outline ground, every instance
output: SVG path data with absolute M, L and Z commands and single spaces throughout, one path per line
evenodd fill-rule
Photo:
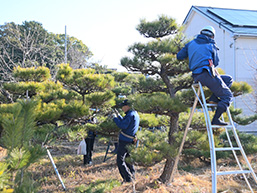
M 79 142 L 74 142 L 62 141 L 48 147 L 54 159 L 57 168 L 66 188 L 66 191 L 64 191 L 61 184 L 47 155 L 43 159 L 32 165 L 29 169 L 33 174 L 35 180 L 42 183 L 42 186 L 39 192 L 42 193 L 59 193 L 66 192 L 70 193 L 81 192 L 93 192 L 130 193 L 130 192 L 155 193 L 207 193 L 211 192 L 211 178 L 210 165 L 201 163 L 196 160 L 190 164 L 182 161 L 178 164 L 185 170 L 179 169 L 174 178 L 174 181 L 167 185 L 162 184 L 157 180 L 161 173 L 164 165 L 164 163 L 157 164 L 156 166 L 149 168 L 136 167 L 136 179 L 134 183 L 121 184 L 122 179 L 121 178 L 116 165 L 116 156 L 109 152 L 114 148 L 112 145 L 107 156 L 107 160 L 103 162 L 105 156 L 107 145 L 96 141 L 93 154 L 93 164 L 84 166 L 83 163 L 83 156 L 75 154 Z M 229 175 L 225 176 L 218 176 L 218 192 L 222 192 L 226 193 L 233 192 L 250 192 L 250 191 L 242 176 L 237 175 Z M 256 156 L 252 156 L 248 157 L 253 167 L 257 172 Z M 249 178 L 250 183 L 255 191 L 257 192 L 257 185 L 247 173 L 247 178 Z M 227 160 L 222 162 L 221 167 L 228 165 Z M 111 187 L 107 191 L 107 186 Z M 105 187 L 104 192 L 102 187 Z

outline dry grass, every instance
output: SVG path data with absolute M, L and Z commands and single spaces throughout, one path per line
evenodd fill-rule
M 104 162 L 103 162 L 107 146 L 96 143 L 93 155 L 93 165 L 89 166 L 83 166 L 83 157 L 76 155 L 76 149 L 79 142 L 65 142 L 50 148 L 49 148 L 54 158 L 55 163 L 67 189 L 66 192 L 70 193 L 74 193 L 77 188 L 83 185 L 86 187 L 91 185 L 100 181 L 105 182 L 109 180 L 114 180 L 122 181 L 116 165 L 116 156 L 108 153 L 108 159 Z M 150 193 L 207 193 L 211 192 L 211 178 L 210 165 L 205 165 L 200 162 L 195 161 L 190 163 L 191 170 L 188 172 L 180 170 L 176 174 L 173 182 L 168 185 L 164 185 L 157 180 L 161 173 L 165 163 L 161 163 L 151 168 L 146 169 L 141 167 L 136 167 L 136 179 L 134 183 L 120 184 L 120 183 L 109 192 L 114 193 L 132 193 L 134 188 L 135 192 Z M 30 169 L 33 173 L 35 179 L 43 185 L 40 193 L 59 193 L 64 192 L 55 172 L 47 156 L 39 162 L 34 164 Z M 229 193 L 233 193 L 250 192 L 243 178 L 238 175 L 229 175 L 225 176 L 218 176 L 218 192 Z M 249 159 L 251 162 L 254 169 L 256 168 L 256 157 L 252 156 Z M 253 187 L 257 191 L 257 186 L 253 180 L 248 176 Z M 222 167 L 229 164 L 224 161 L 221 163 Z M 189 163 L 180 162 L 181 165 L 189 165 Z M 231 170 L 234 167 L 229 166 Z
M 0 161 L 2 161 L 5 156 L 6 158 L 7 152 L 8 151 L 0 146 Z

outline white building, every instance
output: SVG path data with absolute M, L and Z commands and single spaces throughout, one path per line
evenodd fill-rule
M 187 15 L 183 23 L 184 27 L 184 33 L 190 38 L 192 38 L 199 33 L 202 28 L 208 25 L 210 25 L 214 27 L 216 31 L 215 41 L 219 49 L 219 54 L 220 62 L 219 67 L 223 69 L 228 74 L 232 76 L 235 81 L 244 81 L 251 85 L 256 92 L 257 84 L 254 79 L 256 75 L 257 65 L 257 11 L 220 8 L 196 6 L 192 6 Z M 256 113 L 256 99 L 253 94 L 236 98 L 233 105 L 237 108 L 243 108 L 243 115 L 251 115 Z M 242 131 L 253 132 L 257 132 L 257 120 L 255 122 L 247 126 L 237 126 L 238 129 Z

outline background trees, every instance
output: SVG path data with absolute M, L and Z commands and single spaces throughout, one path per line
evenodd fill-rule
M 23 24 L 19 25 L 12 22 L 0 26 L 0 77 L 1 82 L 8 80 L 12 80 L 10 73 L 12 72 L 13 68 L 18 66 L 23 67 L 42 66 L 46 66 L 51 70 L 55 69 L 56 65 L 64 62 L 65 40 L 64 34 L 55 34 L 47 32 L 40 23 L 33 21 L 25 21 Z M 67 46 L 68 53 L 67 54 L 68 58 L 68 62 L 74 67 L 78 68 L 87 65 L 87 61 L 92 55 L 92 53 L 83 42 L 74 37 L 68 37 Z

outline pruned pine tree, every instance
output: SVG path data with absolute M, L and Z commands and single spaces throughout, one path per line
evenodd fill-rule
M 100 113 L 100 111 L 93 111 L 89 109 L 101 109 L 102 112 L 108 107 L 113 106 L 115 103 L 114 99 L 115 95 L 110 91 L 114 83 L 114 78 L 110 75 L 95 74 L 94 69 L 72 69 L 67 63 L 60 66 L 57 76 L 60 81 L 51 81 L 51 77 L 49 69 L 45 67 L 31 68 L 15 68 L 13 73 L 16 81 L 15 83 L 10 82 L 3 85 L 5 89 L 10 93 L 14 101 L 20 98 L 24 98 L 28 97 L 32 99 L 39 100 L 36 119 L 38 125 L 46 124 L 50 123 L 56 125 L 57 120 L 62 120 L 66 124 L 75 124 L 84 122 L 90 118 L 94 113 Z
M 187 61 L 180 61 L 176 60 L 176 53 L 182 48 L 186 42 L 186 39 L 182 32 L 182 27 L 176 24 L 175 19 L 162 15 L 156 21 L 148 22 L 143 19 L 137 27 L 137 31 L 145 37 L 151 39 L 146 43 L 136 43 L 128 48 L 128 51 L 134 56 L 130 57 L 123 57 L 121 60 L 121 65 L 131 72 L 139 72 L 146 76 L 147 78 L 141 80 L 141 84 L 138 85 L 138 91 L 143 94 L 136 95 L 132 97 L 135 102 L 133 107 L 140 112 L 165 116 L 169 116 L 168 135 L 166 140 L 167 145 L 163 147 L 164 154 L 162 158 L 166 160 L 163 172 L 158 179 L 164 183 L 169 183 L 178 146 L 181 140 L 181 134 L 179 134 L 180 126 L 184 125 L 179 123 L 179 118 L 181 113 L 187 111 L 188 108 L 192 106 L 194 94 L 191 88 L 193 81 L 189 70 Z M 251 89 L 244 83 L 238 83 L 238 85 L 233 84 L 232 89 L 235 96 L 250 92 Z M 206 143 L 202 144 L 203 150 L 209 151 L 206 136 L 202 138 Z M 210 96 L 210 91 L 205 88 L 206 96 Z M 201 134 L 197 133 L 192 134 L 192 139 Z M 197 123 L 196 127 L 202 127 L 202 123 Z M 154 154 L 153 156 L 153 163 L 160 161 L 161 160 L 156 161 Z M 148 152 L 148 166 L 150 161 L 150 155 Z M 158 147 L 158 151 L 155 147 L 155 152 L 162 150 Z M 160 138 L 161 140 L 166 138 Z M 207 157 L 209 156 L 204 153 Z
M 180 62 L 176 60 L 176 54 L 181 46 L 182 48 L 184 38 L 181 32 L 181 28 L 176 23 L 174 19 L 164 16 L 160 16 L 158 20 L 152 22 L 148 22 L 142 19 L 136 30 L 147 38 L 152 38 L 152 40 L 145 43 L 136 43 L 129 47 L 128 51 L 134 55 L 133 58 L 125 57 L 121 59 L 121 65 L 125 67 L 128 71 L 139 72 L 147 76 L 154 76 L 157 78 L 162 80 L 164 84 L 159 91 L 164 91 L 163 93 L 159 92 L 147 94 L 140 95 L 136 97 L 135 109 L 143 113 L 149 113 L 161 115 L 165 115 L 170 117 L 167 143 L 169 144 L 170 149 L 174 149 L 175 135 L 178 131 L 178 125 L 179 113 L 186 110 L 187 106 L 180 101 L 178 91 L 191 87 L 192 81 L 189 73 L 189 69 L 186 62 Z M 169 154 L 165 157 L 166 161 L 163 172 L 160 177 L 160 180 L 165 183 L 169 181 L 174 162 L 173 160 L 174 154 L 173 156 Z M 174 81 L 179 78 L 183 80 L 182 82 Z
M 73 91 L 82 97 L 83 104 L 90 104 L 90 108 L 101 109 L 103 110 L 106 105 L 108 107 L 116 105 L 114 100 L 115 94 L 110 91 L 114 86 L 115 82 L 113 76 L 109 74 L 97 74 L 94 69 L 73 69 L 66 64 L 61 64 L 58 71 L 57 76 L 57 80 L 61 82 L 64 86 L 66 88 Z

